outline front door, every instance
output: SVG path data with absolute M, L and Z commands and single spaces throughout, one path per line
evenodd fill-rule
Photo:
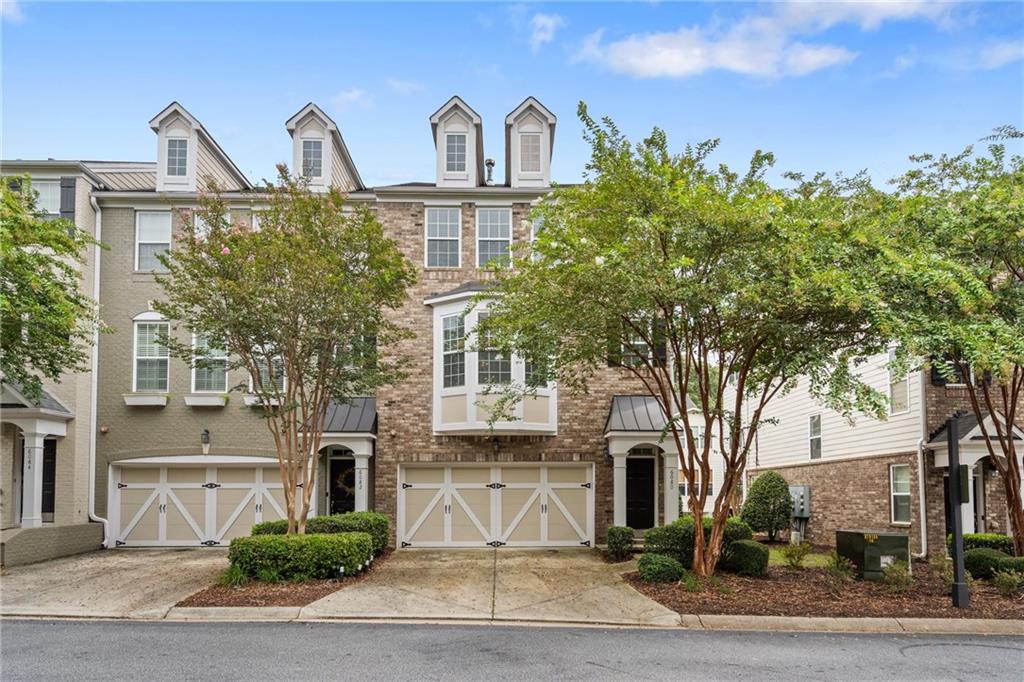
M 647 529 L 655 526 L 655 458 L 640 458 L 626 457 L 626 524 L 632 529 Z
M 330 514 L 336 514 L 354 511 L 355 491 L 355 464 L 354 459 L 335 459 L 330 460 L 330 470 L 329 474 L 330 486 Z

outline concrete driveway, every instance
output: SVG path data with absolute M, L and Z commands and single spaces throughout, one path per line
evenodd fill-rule
M 161 618 L 180 600 L 211 584 L 227 565 L 227 553 L 224 549 L 178 548 L 174 549 L 125 549 L 100 551 L 9 569 L 0 578 L 0 614 L 7 616 L 32 616 Z
M 353 618 L 478 619 L 509 621 L 585 622 L 632 625 L 679 625 L 678 614 L 643 596 L 624 582 L 619 573 L 630 568 L 628 564 L 611 565 L 604 562 L 591 550 L 517 550 L 505 548 L 494 550 L 398 550 L 367 579 L 323 598 L 302 609 L 301 618 Z

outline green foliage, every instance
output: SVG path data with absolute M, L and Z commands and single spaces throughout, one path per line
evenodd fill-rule
M 770 541 L 774 541 L 778 532 L 789 527 L 792 513 L 792 499 L 787 481 L 775 471 L 767 471 L 758 475 L 750 486 L 740 517 L 756 532 L 767 532 Z
M 257 568 L 255 575 L 255 580 L 262 583 L 275 584 L 282 582 L 284 582 L 280 573 L 276 568 L 264 567 L 266 568 Z M 305 574 L 298 573 L 296 576 Z
M 806 541 L 798 543 L 792 543 L 784 547 L 781 552 L 786 563 L 790 568 L 802 568 L 805 560 L 812 550 L 812 545 Z
M 852 562 L 847 558 L 839 555 L 837 551 L 833 550 L 830 556 L 830 560 L 825 569 L 826 585 L 833 594 L 837 594 L 847 585 L 852 581 L 855 575 L 855 568 Z
M 218 577 L 218 584 L 222 586 L 237 587 L 245 584 L 250 581 L 250 577 L 236 565 L 229 565 Z
M 769 556 L 769 550 L 767 546 L 753 540 L 738 540 L 729 544 L 719 565 L 724 570 L 749 577 L 763 577 L 767 575 Z
M 89 349 L 98 324 L 94 301 L 82 293 L 80 285 L 81 269 L 86 248 L 97 244 L 90 235 L 78 229 L 71 220 L 44 215 L 37 206 L 37 194 L 28 175 L 20 177 L 0 177 L 0 324 L 0 373 L 5 383 L 15 384 L 30 400 L 37 400 L 44 380 L 58 381 L 63 373 L 84 371 L 88 369 Z
M 354 532 L 364 532 L 369 534 L 373 540 L 375 554 L 379 554 L 386 549 L 389 539 L 389 521 L 387 516 L 380 513 L 368 512 L 350 512 L 333 515 L 318 516 L 307 519 L 306 532 L 312 534 L 324 534 Z M 251 535 L 282 535 L 287 533 L 287 520 L 280 520 L 263 522 L 253 526 Z
M 643 581 L 664 583 L 680 581 L 685 572 L 682 564 L 674 558 L 658 554 L 644 553 L 638 561 L 638 573 Z
M 911 573 L 909 563 L 902 561 L 895 561 L 882 569 L 882 582 L 888 586 L 895 593 L 904 593 L 908 591 L 913 583 L 913 578 Z
M 205 362 L 191 345 L 191 333 L 203 336 L 208 345 L 228 352 L 227 368 L 235 377 L 246 377 L 237 387 L 253 392 L 276 444 L 291 531 L 298 530 L 309 511 L 311 496 L 317 488 L 310 479 L 310 459 L 317 454 L 328 404 L 370 394 L 404 376 L 407 357 L 397 352 L 377 353 L 412 335 L 395 312 L 405 305 L 407 289 L 416 281 L 415 269 L 394 240 L 387 238 L 379 221 L 365 205 L 349 205 L 339 191 L 315 192 L 280 165 L 278 183 L 261 189 L 268 205 L 260 211 L 259 230 L 231 218 L 227 203 L 217 193 L 200 201 L 200 210 L 182 212 L 183 233 L 160 260 L 167 272 L 156 276 L 165 298 L 153 302 L 154 309 L 171 321 L 171 333 L 166 341 L 171 354 L 199 367 Z
M 929 558 L 929 568 L 933 574 L 941 578 L 945 587 L 950 588 L 953 584 L 955 578 L 953 564 L 949 558 L 941 556 L 933 556 Z M 965 582 L 969 588 L 973 588 L 975 580 L 969 572 L 965 571 Z
M 685 592 L 695 593 L 703 590 L 703 586 L 698 576 L 691 571 L 685 571 L 681 579 L 681 583 Z
M 974 578 L 985 580 L 991 578 L 993 574 L 1001 568 L 1001 562 L 1010 557 L 1006 554 L 995 549 L 985 548 L 977 548 L 964 552 L 964 562 L 965 570 L 971 574 Z
M 1013 572 L 1024 573 L 1024 557 L 1008 557 L 1001 560 L 999 566 L 999 570 L 1004 571 L 1009 571 Z
M 967 533 L 963 535 L 963 547 L 965 551 L 972 549 L 983 548 L 994 549 L 1010 555 L 1014 555 L 1014 547 L 1013 538 L 1003 534 L 991 533 Z M 947 534 L 947 548 L 952 552 L 952 534 Z
M 632 555 L 634 539 L 634 532 L 632 528 L 628 527 L 613 526 L 608 528 L 607 535 L 607 546 L 609 555 L 615 559 L 625 559 Z
M 644 532 L 644 552 L 658 553 L 675 558 L 685 566 L 690 566 L 693 562 L 695 535 L 695 527 L 692 515 L 685 515 L 670 524 L 650 529 Z M 751 529 L 739 517 L 729 517 L 726 523 L 723 545 L 727 547 L 733 542 L 740 540 L 750 540 L 753 536 Z M 701 517 L 705 538 L 710 536 L 713 520 L 709 517 Z
M 998 571 L 993 574 L 992 580 L 993 584 L 1001 596 L 1008 598 L 1014 598 L 1024 593 L 1024 573 L 1012 571 Z
M 267 582 L 274 576 L 279 580 L 291 581 L 301 576 L 305 579 L 320 579 L 354 575 L 365 568 L 373 557 L 373 541 L 370 534 L 359 532 L 332 534 L 274 535 L 257 535 L 232 539 L 229 549 L 228 557 L 230 564 L 248 576 Z

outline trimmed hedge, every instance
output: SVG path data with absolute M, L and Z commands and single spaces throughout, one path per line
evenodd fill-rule
M 1002 561 L 1011 557 L 1000 551 L 989 548 L 976 548 L 964 552 L 964 563 L 966 571 L 970 573 L 973 578 L 986 580 L 991 578 L 995 572 L 1001 570 Z
M 984 548 L 997 550 L 1011 556 L 1014 554 L 1014 546 L 1013 539 L 1006 535 L 995 533 L 968 533 L 963 535 L 963 545 L 965 552 L 972 549 Z M 952 533 L 947 536 L 947 546 L 952 552 Z
M 361 532 L 350 533 L 287 535 L 266 534 L 235 538 L 230 543 L 228 557 L 231 566 L 236 567 L 250 578 L 256 578 L 261 574 L 274 574 L 283 580 L 332 578 L 341 575 L 347 576 L 356 574 L 367 566 L 373 557 L 373 540 L 369 534 Z
M 684 515 L 671 524 L 650 529 L 644 533 L 644 552 L 660 554 L 674 558 L 686 567 L 692 565 L 695 534 L 695 526 L 692 515 Z M 749 526 L 737 517 L 729 517 L 727 521 L 722 546 L 728 548 L 733 542 L 752 539 L 753 533 Z M 712 521 L 711 517 L 704 517 L 702 523 L 706 541 L 710 536 Z
M 729 544 L 719 564 L 722 569 L 740 575 L 754 577 L 763 577 L 767 575 L 769 559 L 769 551 L 768 547 L 754 540 L 738 540 Z
M 364 532 L 369 534 L 373 541 L 375 554 L 379 554 L 387 548 L 389 537 L 389 521 L 387 516 L 379 512 L 351 512 L 333 515 L 311 517 L 306 522 L 306 534 L 332 534 L 354 532 Z M 260 523 L 253 526 L 251 533 L 253 536 L 262 535 L 284 535 L 287 531 L 287 519 Z
M 624 559 L 629 557 L 632 552 L 634 540 L 634 532 L 632 528 L 623 526 L 610 526 L 607 532 L 607 546 L 609 555 L 616 559 Z
M 643 581 L 664 583 L 671 582 L 678 582 L 682 577 L 684 573 L 683 565 L 674 558 L 663 555 L 651 553 L 644 553 L 638 561 L 638 573 Z
M 1024 574 L 1024 557 L 1007 557 L 1000 561 L 998 569 L 999 571 L 1012 572 Z
M 741 511 L 741 519 L 755 531 L 767 533 L 769 540 L 774 540 L 779 532 L 790 527 L 793 503 L 788 483 L 778 472 L 770 470 L 758 475 L 751 484 Z

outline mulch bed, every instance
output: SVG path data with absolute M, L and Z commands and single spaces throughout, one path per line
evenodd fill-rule
M 681 614 L 712 615 L 749 615 L 835 617 L 910 617 L 1024 619 L 1024 597 L 1011 599 L 1000 596 L 993 586 L 978 581 L 971 591 L 971 600 L 969 609 L 957 609 L 951 606 L 949 594 L 940 577 L 933 575 L 926 562 L 915 562 L 913 568 L 915 581 L 905 594 L 894 593 L 887 585 L 869 581 L 853 581 L 845 584 L 836 595 L 829 589 L 824 570 L 815 568 L 793 569 L 786 567 L 770 566 L 768 578 L 747 578 L 725 573 L 718 573 L 719 587 L 708 583 L 700 592 L 688 592 L 681 583 L 656 584 L 643 582 L 636 573 L 626 574 L 625 579 L 639 592 Z
M 368 570 L 356 576 L 342 579 L 316 580 L 300 583 L 265 583 L 254 581 L 237 587 L 213 585 L 198 592 L 179 602 L 176 606 L 183 607 L 257 607 L 272 606 L 295 607 L 305 606 L 334 592 L 351 586 L 371 576 L 387 558 L 387 553 L 375 559 Z

